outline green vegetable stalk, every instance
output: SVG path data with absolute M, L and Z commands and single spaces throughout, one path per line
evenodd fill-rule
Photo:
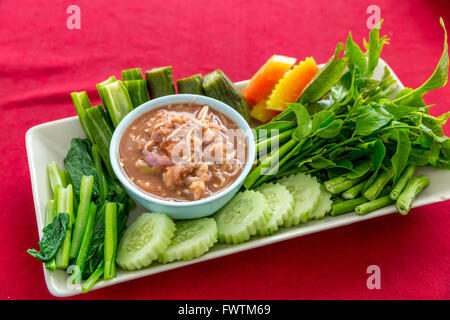
M 133 68 L 131 69 L 122 70 L 121 75 L 122 75 L 122 79 L 123 81 L 134 80 L 143 80 L 141 68 Z
M 105 263 L 104 268 L 104 279 L 107 280 L 114 278 L 116 274 L 116 267 L 115 260 L 117 245 L 117 206 L 115 202 L 110 202 L 106 204 L 105 215 L 105 229 L 104 252 L 104 259 Z
M 147 90 L 147 84 L 146 80 L 125 80 L 127 81 L 123 81 L 123 82 L 127 89 L 133 106 L 133 108 L 135 108 L 139 106 L 148 101 L 149 101 L 149 96 Z
M 270 170 L 269 166 L 273 163 L 279 163 L 279 159 L 293 148 L 297 142 L 293 140 L 290 140 L 286 143 L 282 145 L 279 149 L 275 150 L 269 155 L 258 165 L 254 168 L 246 178 L 244 182 L 244 187 L 248 189 L 253 186 L 254 186 L 258 179 L 264 174 Z
M 67 179 L 62 171 L 60 171 L 56 162 L 52 161 L 47 165 L 47 169 L 50 185 L 53 192 L 55 191 L 56 184 L 57 185 L 61 185 L 59 186 L 66 187 L 67 185 Z
M 70 181 L 70 178 L 68 174 L 67 170 L 59 170 L 57 163 L 53 160 L 49 165 L 48 163 L 47 169 L 50 185 L 53 192 L 53 195 L 55 199 L 55 204 L 56 202 L 57 196 L 55 192 L 55 189 L 57 185 L 61 186 L 65 189 L 67 187 Z M 78 206 L 77 200 L 78 199 L 74 198 L 74 204 L 73 202 L 74 210 L 76 210 Z M 55 216 L 59 213 L 57 212 L 56 211 L 56 204 L 55 207 L 54 217 Z
M 46 209 L 45 225 L 47 226 L 53 222 L 55 210 L 54 205 L 55 205 L 54 200 L 49 200 L 47 204 Z M 54 271 L 56 268 L 56 262 L 54 258 L 51 259 L 51 260 L 45 263 L 46 268 L 49 270 Z
M 384 171 L 380 174 L 378 176 L 373 184 L 363 193 L 364 197 L 368 199 L 369 200 L 375 200 L 386 185 L 393 179 L 395 172 L 393 168 Z
M 81 246 L 82 239 L 85 232 L 88 220 L 92 191 L 93 187 L 94 177 L 92 176 L 83 176 L 81 181 L 80 198 L 80 202 L 79 204 L 73 231 L 73 238 L 71 243 L 70 254 L 70 259 L 75 259 L 78 255 L 79 250 Z
M 290 159 L 298 154 L 301 150 L 303 146 L 305 140 L 298 141 L 294 140 L 291 140 L 295 146 L 292 149 L 290 143 L 287 143 L 280 148 L 281 152 L 276 151 L 272 153 L 267 160 L 271 160 L 267 162 L 265 157 L 261 162 L 263 168 L 270 165 L 273 157 L 275 154 L 275 159 L 282 159 L 278 161 L 276 161 L 267 170 L 263 171 L 263 175 L 251 186 L 256 187 L 260 185 L 266 181 L 274 176 Z M 286 149 L 282 148 L 286 146 L 288 147 Z
M 260 141 L 256 144 L 256 151 L 258 154 L 261 150 L 265 150 L 267 153 L 271 147 L 272 143 L 278 142 L 279 144 L 283 143 L 287 141 L 291 138 L 292 134 L 295 129 L 288 129 L 287 131 L 281 132 L 281 133 L 270 137 L 270 138 Z
M 390 194 L 390 198 L 393 200 L 397 200 L 407 183 L 411 178 L 416 170 L 416 166 L 414 165 L 408 165 L 393 188 Z
M 82 286 L 82 292 L 85 293 L 89 291 L 93 286 L 100 278 L 103 275 L 104 271 L 104 261 L 102 260 L 99 264 L 96 269 L 85 282 Z
M 410 179 L 407 184 L 405 188 L 398 198 L 396 202 L 396 206 L 397 210 L 400 214 L 405 215 L 411 210 L 412 204 L 416 197 L 423 189 L 429 185 L 429 180 L 425 175 L 420 175 Z
M 242 115 L 242 116 L 246 121 L 250 121 L 249 111 L 249 107 L 246 101 L 239 90 L 236 87 L 232 81 L 220 70 L 216 70 L 204 76 L 203 84 L 202 84 L 205 95 L 221 101 L 230 106 Z
M 86 91 L 81 91 L 83 92 L 72 92 L 71 95 L 75 108 L 76 111 L 78 115 L 80 123 L 85 133 L 87 138 L 92 141 L 93 137 L 93 135 L 91 131 L 90 132 L 90 127 L 88 123 L 88 119 L 86 117 L 86 110 L 92 107 L 88 97 Z
M 100 83 L 99 83 L 96 85 L 98 93 L 103 104 L 104 104 L 104 100 L 103 91 L 99 89 L 101 89 L 104 86 L 113 82 L 117 81 L 118 80 L 114 77 L 116 76 L 112 76 L 107 79 Z
M 119 123 L 127 114 L 133 110 L 133 106 L 127 89 L 122 81 L 115 81 L 104 85 L 99 88 L 99 92 L 101 92 L 102 101 L 105 107 L 115 128 Z
M 382 197 L 372 201 L 367 202 L 357 206 L 355 210 L 358 215 L 363 215 L 373 211 L 387 206 L 395 202 L 388 196 L 384 196 Z
M 74 277 L 74 283 L 80 283 L 82 276 L 82 270 L 85 264 L 90 242 L 92 237 L 94 226 L 95 218 L 97 207 L 92 201 L 89 206 L 88 214 L 85 228 L 80 247 L 78 254 L 76 258 L 75 268 L 73 273 Z
M 92 159 L 97 175 L 99 187 L 99 196 L 98 201 L 101 202 L 105 201 L 108 194 L 108 182 L 105 173 L 103 169 L 100 151 L 99 147 L 95 144 L 92 147 Z
M 325 188 L 332 194 L 339 194 L 347 190 L 360 182 L 365 178 L 361 177 L 352 179 L 348 178 L 345 176 L 341 176 L 336 178 L 329 180 L 325 182 L 324 183 Z
M 86 113 L 88 119 L 94 136 L 94 140 L 93 143 L 97 145 L 104 164 L 110 176 L 115 177 L 114 172 L 112 168 L 110 160 L 109 153 L 110 142 L 112 137 L 113 131 L 107 119 L 107 116 L 100 104 L 89 109 Z
M 66 188 L 58 187 L 56 188 L 57 196 L 56 195 L 57 200 L 56 207 L 59 214 L 63 213 L 67 213 L 69 216 L 69 220 L 66 231 L 64 241 L 58 252 L 56 256 L 56 268 L 61 269 L 67 269 L 69 262 L 70 247 L 71 241 L 72 227 L 74 222 L 73 203 L 74 196 L 73 191 L 72 185 L 70 185 Z
M 356 207 L 368 201 L 367 200 L 367 199 L 363 197 L 359 197 L 357 198 L 356 198 L 344 201 L 334 202 L 331 207 L 330 215 L 332 216 L 336 216 L 342 214 L 354 211 Z
M 342 198 L 349 200 L 358 197 L 363 191 L 367 183 L 367 180 L 365 180 L 355 185 L 342 193 Z
M 154 68 L 145 72 L 145 78 L 147 82 L 148 90 L 150 94 L 150 98 L 153 99 L 163 96 L 175 94 L 175 90 L 173 82 L 173 75 L 171 66 L 162 67 Z
M 202 85 L 203 80 L 203 76 L 201 74 L 197 74 L 183 79 L 179 79 L 176 81 L 177 85 L 178 93 L 181 94 L 193 94 L 204 95 L 204 91 Z

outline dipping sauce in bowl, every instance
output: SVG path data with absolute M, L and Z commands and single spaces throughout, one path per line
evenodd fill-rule
M 175 202 L 200 200 L 211 196 L 230 186 L 241 174 L 247 161 L 247 147 L 244 133 L 234 121 L 208 105 L 188 102 L 165 105 L 149 111 L 136 118 L 125 130 L 119 145 L 119 163 L 126 176 L 138 188 L 156 198 Z

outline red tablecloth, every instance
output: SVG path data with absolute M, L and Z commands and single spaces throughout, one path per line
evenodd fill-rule
M 298 57 L 314 56 L 317 62 L 324 62 L 332 53 L 337 42 L 345 40 L 349 29 L 359 44 L 368 33 L 366 8 L 371 4 L 377 4 L 385 21 L 382 30 L 392 41 L 381 54 L 407 86 L 417 87 L 432 73 L 442 51 L 443 32 L 437 19 L 442 15 L 450 26 L 449 4 L 447 0 L 371 1 L 360 0 L 270 1 L 253 0 L 201 1 L 186 0 L 120 1 L 100 1 L 82 0 L 70 1 L 2 0 L 0 4 L 0 97 L 1 115 L 0 146 L 0 222 L 0 299 L 52 298 L 45 286 L 42 265 L 24 252 L 31 247 L 36 247 L 38 236 L 25 149 L 25 131 L 33 125 L 75 115 L 69 93 L 76 90 L 87 90 L 94 103 L 99 103 L 94 85 L 125 68 L 140 67 L 145 70 L 155 66 L 173 65 L 175 77 L 208 72 L 219 67 L 235 81 L 249 78 L 268 57 L 275 53 Z M 222 299 L 309 299 L 450 298 L 450 201 L 412 210 L 406 217 L 395 214 L 361 223 L 311 235 L 137 280 L 86 294 L 75 298 Z M 433 115 L 449 110 L 450 85 L 426 96 L 426 102 L 437 105 L 432 110 Z M 381 290 L 369 290 L 366 286 L 366 267 L 373 264 L 381 267 Z M 70 30 L 66 27 L 67 7 L 76 3 L 81 9 L 81 30 Z

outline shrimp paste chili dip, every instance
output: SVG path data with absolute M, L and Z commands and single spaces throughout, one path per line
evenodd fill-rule
M 243 170 L 247 155 L 244 131 L 237 126 L 234 121 L 207 105 L 200 105 L 192 103 L 182 103 L 163 106 L 152 110 L 137 118 L 125 131 L 121 139 L 119 147 L 119 163 L 128 178 L 139 188 L 149 194 L 162 200 L 177 201 L 192 201 L 208 197 L 224 189 L 233 183 Z

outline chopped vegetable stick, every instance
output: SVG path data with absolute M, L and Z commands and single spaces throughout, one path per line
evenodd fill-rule
M 83 91 L 79 92 L 73 92 L 71 93 L 71 97 L 75 107 L 75 109 L 78 115 L 80 123 L 88 139 L 92 141 L 93 140 L 92 135 L 93 134 L 89 131 L 89 127 L 87 123 L 86 114 L 86 109 L 90 108 L 92 106 L 87 95 L 86 91 Z
M 200 74 L 196 74 L 189 77 L 183 79 L 179 79 L 176 81 L 177 85 L 178 93 L 181 94 L 193 94 L 204 95 L 204 91 L 202 85 L 203 80 L 203 76 Z
M 89 209 L 90 205 L 94 179 L 92 175 L 90 176 L 83 176 L 81 181 L 80 202 L 78 208 L 78 210 L 73 228 L 73 233 L 71 243 L 69 259 L 73 259 L 77 257 L 82 241 L 83 236 L 86 229 L 87 221 L 88 223 Z
M 73 279 L 73 283 L 79 283 L 82 277 L 82 273 L 89 247 L 93 232 L 97 207 L 92 201 L 89 206 L 88 214 L 84 233 L 82 237 L 81 243 L 78 254 L 76 258 L 76 262 L 75 264 L 76 268 L 74 269 L 72 274 L 74 275 Z
M 134 80 L 143 80 L 142 73 L 141 69 L 139 68 L 132 68 L 134 69 L 130 69 L 122 70 L 121 75 L 122 75 L 122 79 L 123 81 Z
M 250 113 L 251 117 L 252 117 L 264 123 L 272 119 L 277 115 L 280 114 L 277 112 L 266 108 L 266 105 L 268 98 L 267 96 L 266 98 L 262 100 L 257 104 L 253 107 Z
M 127 89 L 122 81 L 114 81 L 99 88 L 103 104 L 108 112 L 114 126 L 115 128 L 119 123 L 127 114 L 133 110 L 133 106 Z
M 54 160 L 47 165 L 47 169 L 50 185 L 53 192 L 55 192 L 55 188 L 57 184 L 63 187 L 67 187 L 67 181 L 62 181 L 65 179 L 61 170 L 60 171 L 57 164 Z
M 405 215 L 409 212 L 416 197 L 422 190 L 428 186 L 430 181 L 427 177 L 423 175 L 419 175 L 410 179 L 407 184 L 403 191 L 398 198 L 396 202 L 396 206 L 397 210 L 400 214 Z
M 205 75 L 202 85 L 206 96 L 208 96 L 221 101 L 230 106 L 242 115 L 247 122 L 250 120 L 249 109 L 248 105 L 246 101 L 240 92 L 235 85 L 221 70 L 217 69 L 217 70 Z
M 90 129 L 93 134 L 94 143 L 98 146 L 99 151 L 108 172 L 113 178 L 114 172 L 111 165 L 109 153 L 110 143 L 112 136 L 113 132 L 112 125 L 110 125 L 108 117 L 101 105 L 97 105 L 90 108 L 86 111 L 86 116 L 89 121 Z
M 135 108 L 139 106 L 148 101 L 149 101 L 149 96 L 147 90 L 147 84 L 146 80 L 125 80 L 123 82 L 127 89 L 133 106 L 133 108 Z
M 274 55 L 262 66 L 252 78 L 243 92 L 243 95 L 247 102 L 252 105 L 256 105 L 268 95 L 275 85 L 295 63 L 297 59 L 279 55 Z
M 53 221 L 55 209 L 54 210 L 55 202 L 54 200 L 49 200 L 47 204 L 46 211 L 45 224 L 46 226 L 50 224 Z M 52 258 L 51 260 L 45 263 L 45 267 L 50 270 L 53 271 L 56 269 L 56 262 L 55 258 Z
M 63 243 L 59 249 L 56 258 L 56 268 L 61 269 L 66 269 L 69 264 L 69 256 L 71 241 L 72 227 L 75 219 L 73 211 L 73 198 L 74 200 L 72 184 L 66 188 L 58 187 L 56 189 L 58 194 L 57 197 L 56 209 L 57 214 L 62 213 L 68 213 L 70 220 L 66 231 L 66 235 Z
M 92 273 L 82 286 L 82 292 L 84 293 L 88 292 L 104 273 L 104 260 L 101 260 L 101 261 L 94 272 Z
M 103 93 L 100 89 L 100 88 L 117 80 L 115 77 L 116 76 L 110 76 L 110 77 L 102 82 L 101 82 L 96 85 L 100 99 L 105 106 Z
M 108 202 L 106 206 L 105 213 L 105 231 L 104 254 L 104 259 L 105 263 L 104 268 L 104 279 L 107 280 L 114 278 L 116 275 L 116 263 L 117 235 L 117 204 L 114 202 Z
M 163 96 L 175 94 L 175 88 L 173 82 L 173 72 L 171 66 L 162 67 L 154 68 L 145 72 L 145 78 L 147 82 L 148 90 L 150 94 L 150 98 L 153 99 Z
M 292 103 L 297 101 L 303 90 L 319 70 L 314 59 L 310 57 L 301 62 L 290 71 L 284 75 L 284 77 L 278 82 L 270 95 L 269 99 L 267 102 L 267 108 L 271 110 L 283 111 L 287 108 L 286 103 Z
M 387 206 L 395 202 L 391 199 L 390 198 L 389 196 L 385 196 L 368 202 L 363 203 L 355 207 L 355 210 L 358 215 L 363 215 L 373 211 Z

